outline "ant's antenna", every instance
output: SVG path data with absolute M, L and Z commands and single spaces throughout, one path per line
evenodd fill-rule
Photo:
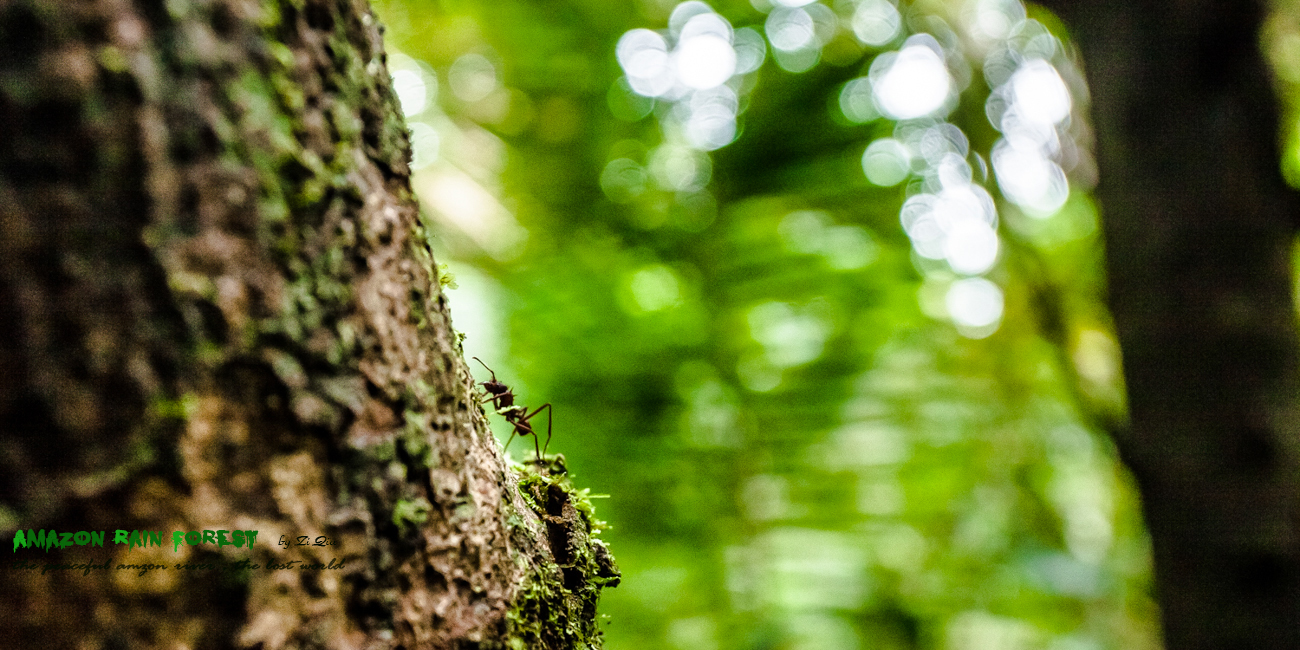
M 478 362 L 486 369 L 491 373 L 493 381 L 496 381 L 495 376 L 495 372 L 477 357 L 470 357 Z

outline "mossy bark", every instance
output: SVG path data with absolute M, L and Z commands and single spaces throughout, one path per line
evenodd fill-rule
M 1154 552 L 1156 584 L 1168 650 L 1227 648 L 1300 648 L 1300 380 L 1291 260 L 1298 220 L 1296 198 L 1280 177 L 1277 104 L 1258 42 L 1266 2 L 1051 1 L 1077 32 L 1092 93 L 1111 305 L 1121 343 L 1130 414 L 1130 424 L 1115 432 L 1120 452 L 1138 480 Z
M 617 575 L 581 497 L 562 477 L 533 477 L 559 489 L 554 513 L 519 488 L 519 474 L 504 462 L 474 393 L 409 185 L 408 137 L 389 84 L 379 27 L 364 0 L 143 0 L 0 0 L 0 442 L 0 534 L 7 543 L 18 529 L 181 531 L 236 528 L 261 531 L 254 548 L 192 546 L 76 548 L 15 554 L 39 562 L 158 563 L 168 568 L 143 573 L 0 570 L 0 633 L 10 647 L 151 648 L 562 648 L 599 646 L 594 599 Z M 176 563 L 244 560 L 263 568 L 186 572 Z M 344 564 L 334 571 L 266 570 L 291 560 Z M 328 537 L 331 546 L 278 546 L 280 536 Z

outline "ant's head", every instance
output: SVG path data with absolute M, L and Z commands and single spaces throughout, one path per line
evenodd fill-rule
M 479 382 L 490 394 L 499 395 L 510 392 L 510 389 L 504 383 L 500 382 L 496 379 L 494 371 L 483 362 L 476 357 L 471 357 L 477 361 L 486 369 L 491 373 L 491 380 L 482 382 Z

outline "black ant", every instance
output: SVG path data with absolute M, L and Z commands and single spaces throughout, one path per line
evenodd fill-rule
M 493 402 L 497 413 L 501 414 L 514 429 L 505 446 L 506 450 L 515 436 L 526 437 L 532 434 L 534 438 L 536 457 L 535 461 L 540 467 L 544 462 L 544 453 L 549 444 L 551 436 L 552 412 L 550 402 L 529 413 L 527 407 L 514 404 L 515 395 L 509 387 L 496 379 L 495 372 L 477 357 L 471 357 L 491 373 L 491 381 L 479 382 L 489 394 L 480 403 Z M 547 443 L 539 448 L 538 442 L 539 437 L 529 422 L 544 409 L 548 411 L 548 430 Z

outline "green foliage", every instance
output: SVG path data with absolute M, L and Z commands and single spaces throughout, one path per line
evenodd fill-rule
M 554 440 L 583 484 L 612 497 L 601 507 L 625 580 L 604 596 L 608 648 L 1155 648 L 1148 548 L 1133 489 L 1104 434 L 1104 424 L 1124 417 L 1118 355 L 1105 307 L 1089 157 L 1080 137 L 1086 98 L 1055 20 L 1013 2 L 921 2 L 901 7 L 900 32 L 877 45 L 866 44 L 853 27 L 869 1 L 818 5 L 837 21 L 821 35 L 814 66 L 771 48 L 775 10 L 762 1 L 713 3 L 736 31 L 767 35 L 767 59 L 757 70 L 733 78 L 738 136 L 726 146 L 701 147 L 685 134 L 682 103 L 632 93 L 615 54 L 620 37 L 633 28 L 665 29 L 673 4 L 462 2 L 437 5 L 385 0 L 376 8 L 389 27 L 390 61 L 415 142 L 415 181 L 438 260 L 453 269 L 461 288 L 448 292 L 467 353 L 484 359 L 527 405 L 554 404 Z M 943 123 L 957 126 L 961 137 L 945 141 L 996 205 L 997 259 L 989 268 L 957 270 L 952 255 L 924 255 L 899 222 L 905 201 L 938 190 L 937 165 L 915 151 L 905 167 L 863 166 L 868 147 L 896 140 L 918 151 Z M 1001 190 L 991 161 L 1007 127 L 988 122 L 1000 65 L 1021 65 L 1035 58 L 1050 62 L 1074 98 L 1073 113 L 1054 125 L 1071 190 L 1051 200 Z M 942 46 L 954 88 L 945 118 L 889 120 L 855 92 L 876 62 L 924 32 Z M 962 324 L 949 304 L 954 285 L 982 279 L 999 290 L 1003 307 L 992 328 Z M 1017 28 L 998 38 L 970 39 L 973 12 L 998 10 Z M 551 595 L 525 593 L 526 619 L 539 620 Z M 523 482 L 528 495 L 547 480 L 534 474 Z

